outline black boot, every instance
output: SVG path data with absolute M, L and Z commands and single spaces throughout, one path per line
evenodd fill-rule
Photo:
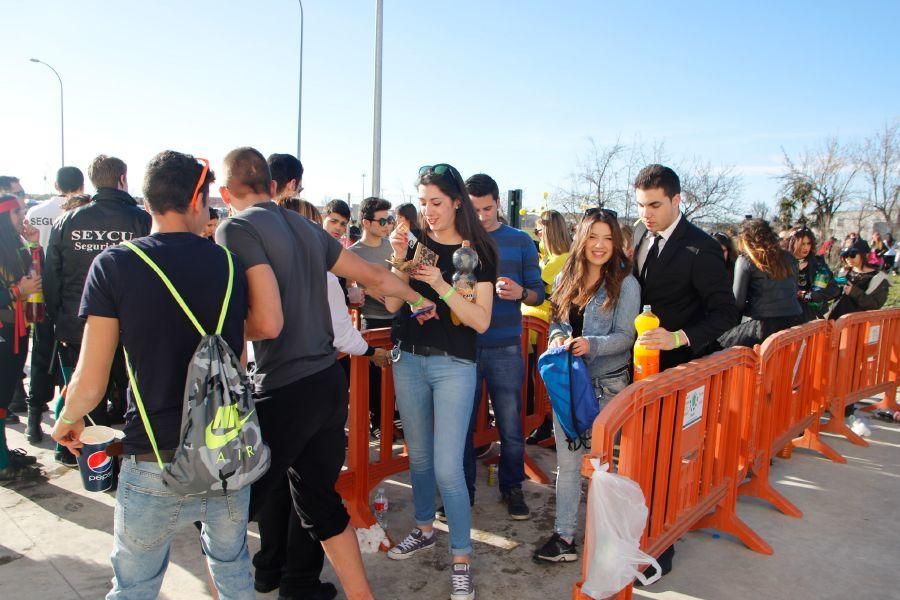
M 44 436 L 41 428 L 42 416 L 41 406 L 28 406 L 27 441 L 32 444 L 37 444 L 42 441 Z

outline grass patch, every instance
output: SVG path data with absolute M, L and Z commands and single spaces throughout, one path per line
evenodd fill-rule
M 889 277 L 891 286 L 889 292 L 884 308 L 889 308 L 900 307 L 900 276 L 891 274 Z

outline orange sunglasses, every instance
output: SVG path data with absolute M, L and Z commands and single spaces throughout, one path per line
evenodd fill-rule
M 203 168 L 200 175 L 199 179 L 194 191 L 191 201 L 191 208 L 195 205 L 198 199 L 200 190 L 204 183 L 207 175 L 209 171 L 209 161 L 204 158 L 196 157 L 195 159 L 203 163 Z

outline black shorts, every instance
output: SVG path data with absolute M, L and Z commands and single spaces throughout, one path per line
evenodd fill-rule
M 345 459 L 345 427 L 348 411 L 348 384 L 343 370 L 336 361 L 331 367 L 277 389 L 255 395 L 256 407 L 263 438 L 271 450 L 271 465 L 266 474 L 252 486 L 250 513 L 252 519 L 262 507 L 269 493 L 287 473 L 294 505 L 304 525 L 321 541 L 344 532 L 349 522 L 349 516 L 335 487 Z

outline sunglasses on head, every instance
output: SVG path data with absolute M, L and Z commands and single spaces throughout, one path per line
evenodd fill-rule
M 604 208 L 599 208 L 596 207 L 585 210 L 584 215 L 586 217 L 591 217 L 595 215 L 600 214 L 613 219 L 617 219 L 618 215 L 616 211 L 610 209 Z
M 371 222 L 376 223 L 381 226 L 384 226 L 388 224 L 393 224 L 397 221 L 394 216 L 389 216 L 387 217 L 380 218 L 376 220 L 374 219 L 366 219 Z
M 419 178 L 421 178 L 428 174 L 432 173 L 445 178 L 449 173 L 449 177 L 459 192 L 465 191 L 460 186 L 460 182 L 462 178 L 459 172 L 451 165 L 444 163 L 433 165 L 425 165 L 421 167 L 418 172 Z
M 209 162 L 206 158 L 194 158 L 203 164 L 203 167 L 192 197 L 190 205 L 193 207 L 199 199 L 199 194 L 202 187 L 206 180 L 207 175 L 209 171 Z

